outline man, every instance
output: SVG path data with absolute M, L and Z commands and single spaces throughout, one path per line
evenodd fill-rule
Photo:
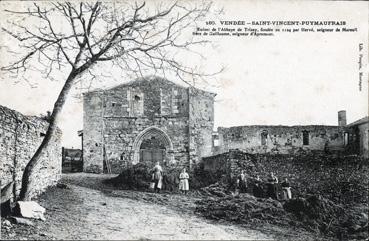
M 260 198 L 264 196 L 264 194 L 262 186 L 262 181 L 259 175 L 257 175 L 254 181 L 253 191 L 253 195 L 256 197 Z
M 268 179 L 268 186 L 267 184 L 268 189 L 267 191 L 268 197 L 270 197 L 274 199 L 277 199 L 277 189 L 278 179 L 274 174 L 273 172 L 270 172 L 270 175 Z

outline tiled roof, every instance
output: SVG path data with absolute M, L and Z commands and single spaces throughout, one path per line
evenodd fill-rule
M 347 125 L 348 127 L 355 126 L 367 123 L 369 122 L 369 116 L 365 116 L 367 117 L 364 117 L 358 120 Z

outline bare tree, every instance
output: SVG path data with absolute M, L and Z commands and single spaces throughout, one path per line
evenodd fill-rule
M 55 102 L 49 121 L 48 129 L 42 142 L 24 170 L 20 195 L 20 200 L 29 200 L 32 180 L 32 172 L 38 163 L 43 152 L 47 147 L 56 130 L 57 120 L 72 86 L 84 76 L 89 74 L 94 78 L 93 70 L 98 70 L 107 62 L 124 70 L 141 76 L 148 69 L 152 69 L 165 75 L 165 71 L 171 71 L 179 78 L 184 81 L 188 80 L 188 75 L 195 79 L 205 75 L 195 67 L 184 65 L 176 58 L 178 51 L 184 51 L 192 53 L 192 46 L 206 43 L 206 41 L 195 41 L 191 38 L 183 38 L 182 33 L 195 26 L 197 21 L 202 19 L 209 11 L 212 3 L 190 4 L 186 2 L 162 3 L 156 2 L 155 9 L 149 7 L 143 2 L 131 4 L 107 5 L 100 2 L 91 3 L 87 2 L 76 3 L 66 2 L 45 3 L 41 6 L 35 3 L 24 11 L 5 10 L 13 16 L 17 15 L 21 17 L 16 21 L 8 21 L 9 26 L 1 30 L 18 40 L 18 47 L 21 56 L 1 68 L 4 72 L 18 74 L 36 69 L 43 72 L 46 78 L 52 78 L 52 73 L 57 70 L 63 73 L 68 73 L 66 79 L 62 80 L 64 84 Z M 32 22 L 37 22 L 37 26 L 30 26 Z

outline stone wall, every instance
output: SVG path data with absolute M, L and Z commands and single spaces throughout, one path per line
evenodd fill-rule
M 46 121 L 36 117 L 25 116 L 13 110 L 0 106 L 0 166 L 1 185 L 2 187 L 15 180 L 15 196 L 19 195 L 23 171 L 26 165 L 40 144 L 46 132 L 48 124 Z M 60 177 L 61 173 L 61 144 L 60 146 L 61 131 L 57 130 L 56 136 L 52 139 L 48 149 L 42 155 L 41 162 L 36 168 L 33 179 L 31 195 L 35 196 L 44 191 L 48 186 L 56 184 Z
M 82 146 L 84 162 L 83 166 L 83 170 L 89 172 L 95 172 L 97 173 L 102 172 L 103 168 L 103 129 L 103 125 L 104 97 L 103 93 L 97 92 L 91 92 L 83 95 L 83 148 Z
M 358 126 L 358 127 L 360 135 L 360 155 L 361 155 L 366 158 L 369 158 L 369 149 L 368 151 L 369 145 L 369 123 L 365 123 Z
M 347 134 L 347 141 L 348 147 L 347 145 L 348 152 L 354 154 L 358 154 L 364 157 L 364 158 L 368 158 L 369 156 L 369 149 L 368 151 L 369 143 L 369 123 L 364 121 L 363 123 L 353 124 L 355 125 L 349 125 L 347 129 L 346 128 Z
M 203 158 L 202 163 L 203 161 L 204 170 L 213 173 L 217 173 L 219 178 L 225 178 L 224 180 L 230 181 L 235 179 L 241 172 L 241 169 L 245 171 L 249 174 L 253 173 L 256 169 L 256 160 L 261 157 L 261 155 L 257 156 L 253 154 L 245 153 L 241 151 L 237 150 L 231 150 L 227 152 L 212 156 Z
M 314 150 L 323 151 L 325 147 L 332 151 L 340 150 L 344 149 L 344 127 L 334 126 L 324 126 L 312 125 L 310 126 L 242 126 L 226 128 L 220 127 L 218 129 L 218 146 L 213 149 L 215 154 L 218 153 L 222 153 L 232 149 L 238 149 L 250 153 L 270 153 L 293 154 L 297 151 L 305 150 L 306 151 Z M 305 136 L 305 144 L 304 141 L 304 134 Z
M 214 100 L 215 94 L 203 91 L 193 88 L 189 88 L 189 116 L 190 153 L 190 158 L 193 163 L 198 163 L 202 157 L 210 156 L 213 154 L 212 151 L 213 142 L 212 138 L 212 134 L 214 126 Z
M 168 145 L 166 147 L 166 157 L 165 161 L 167 164 L 174 162 L 185 165 L 188 163 L 188 154 L 187 150 L 188 142 L 188 122 L 186 118 L 163 118 L 165 117 L 151 119 L 147 118 L 104 118 L 104 135 L 105 159 L 111 167 L 113 173 L 119 173 L 130 164 L 135 164 L 139 161 L 135 158 L 135 154 L 139 145 L 135 145 L 139 136 L 144 135 L 151 135 L 157 138 L 165 138 L 164 134 L 168 136 L 172 146 Z

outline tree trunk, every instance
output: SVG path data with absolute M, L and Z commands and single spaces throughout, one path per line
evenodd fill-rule
M 53 109 L 52 113 L 49 119 L 49 125 L 46 133 L 44 138 L 42 142 L 33 156 L 26 166 L 22 178 L 22 185 L 19 198 L 22 201 L 30 200 L 31 196 L 30 195 L 32 183 L 32 175 L 35 168 L 40 161 L 42 154 L 49 144 L 51 139 L 54 135 L 57 128 L 57 119 L 60 113 L 75 79 L 80 72 L 73 69 L 69 75 L 55 103 Z

